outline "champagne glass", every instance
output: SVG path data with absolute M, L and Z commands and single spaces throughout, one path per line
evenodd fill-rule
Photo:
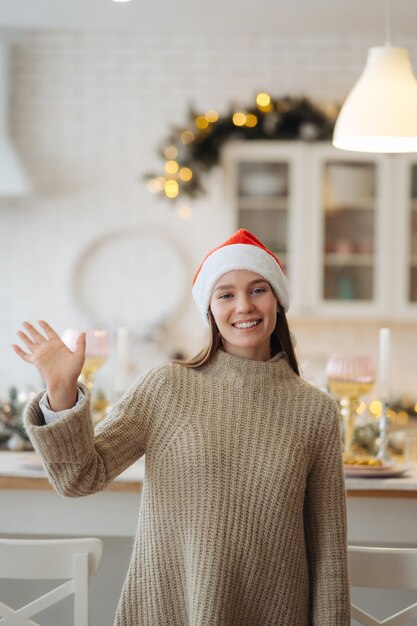
M 86 352 L 84 365 L 81 372 L 80 379 L 87 387 L 91 392 L 94 385 L 94 376 L 97 369 L 103 365 L 107 358 L 109 353 L 109 336 L 107 331 L 102 329 L 91 329 L 86 332 Z M 74 329 L 66 329 L 63 333 L 61 338 L 70 350 L 74 351 L 77 340 L 81 332 Z
M 326 370 L 328 387 L 330 391 L 339 401 L 341 409 L 340 410 L 344 425 L 344 454 L 346 459 L 352 455 L 353 445 L 353 436 L 360 396 L 368 394 L 372 388 L 375 382 L 375 368 L 371 357 L 365 356 L 356 356 L 344 354 L 332 354 L 328 361 Z

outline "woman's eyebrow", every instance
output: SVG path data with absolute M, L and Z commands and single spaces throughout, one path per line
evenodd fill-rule
M 227 285 L 221 285 L 215 288 L 214 291 L 217 291 L 222 290 L 235 288 L 235 285 L 231 284 Z M 268 281 L 264 279 L 255 279 L 251 281 L 250 280 L 248 284 L 251 285 L 262 283 L 267 283 L 268 285 Z

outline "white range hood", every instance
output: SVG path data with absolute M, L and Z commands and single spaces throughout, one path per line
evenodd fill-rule
M 13 197 L 23 196 L 30 193 L 31 187 L 29 179 L 22 165 L 14 147 L 8 132 L 9 74 L 9 51 L 7 42 L 0 39 L 0 196 Z

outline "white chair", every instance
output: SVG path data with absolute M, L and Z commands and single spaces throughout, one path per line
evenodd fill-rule
M 381 589 L 410 589 L 417 590 L 417 548 L 394 548 L 349 546 L 349 559 L 350 581 L 352 587 L 359 587 Z M 375 626 L 383 624 L 385 626 L 405 626 L 417 617 L 417 601 L 402 610 L 380 621 L 352 603 L 351 608 L 351 617 L 363 626 Z
M 89 626 L 89 603 L 88 586 L 90 577 L 96 574 L 101 559 L 103 544 L 101 540 L 94 538 L 73 539 L 40 540 L 36 539 L 0 539 L 0 579 L 70 579 L 20 608 L 14 610 L 0 600 L 0 626 L 40 626 L 29 618 L 73 594 L 74 598 L 74 626 Z

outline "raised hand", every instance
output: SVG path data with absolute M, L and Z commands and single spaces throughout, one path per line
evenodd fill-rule
M 16 343 L 12 346 L 16 354 L 25 361 L 35 365 L 46 384 L 49 402 L 52 410 L 57 411 L 70 408 L 75 404 L 77 396 L 77 381 L 83 367 L 85 356 L 85 332 L 79 336 L 74 353 L 67 347 L 52 327 L 44 321 L 38 321 L 44 335 L 31 324 L 26 321 L 22 324 L 26 332 L 20 330 L 16 333 L 26 346 L 28 352 L 23 351 Z

